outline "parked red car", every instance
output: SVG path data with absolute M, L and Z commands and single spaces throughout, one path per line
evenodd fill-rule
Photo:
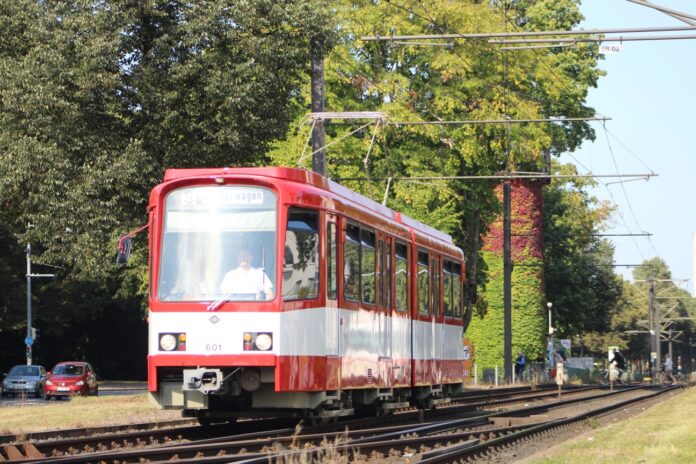
M 61 362 L 56 365 L 48 375 L 44 388 L 44 396 L 47 401 L 52 397 L 59 397 L 73 395 L 77 394 L 82 395 L 98 395 L 97 375 L 90 364 L 85 362 Z

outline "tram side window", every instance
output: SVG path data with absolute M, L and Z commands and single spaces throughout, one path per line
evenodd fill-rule
M 391 241 L 389 240 L 385 242 L 386 248 L 386 259 L 384 275 L 384 287 L 383 296 L 384 294 L 383 305 L 387 308 L 391 308 L 391 295 L 392 273 L 391 264 L 392 266 L 391 251 Z
M 431 272 L 431 277 L 430 281 L 431 285 L 431 300 L 432 304 L 431 306 L 433 315 L 440 315 L 440 276 L 441 272 L 440 267 L 440 257 L 433 257 L 431 260 L 432 265 Z
M 461 278 L 462 276 L 462 268 L 461 264 L 457 263 L 452 266 L 453 269 L 452 302 L 455 317 L 461 317 L 463 314 L 462 310 L 463 306 L 463 283 Z
M 295 208 L 291 208 L 288 212 L 283 269 L 283 300 L 309 299 L 316 298 L 318 294 L 319 274 L 319 254 L 318 212 Z
M 418 312 L 422 315 L 429 315 L 429 295 L 428 291 L 429 287 L 429 265 L 428 254 L 425 252 L 418 252 L 418 271 L 417 278 Z
M 360 231 L 361 243 L 361 288 L 362 302 L 370 304 L 375 304 L 375 258 L 376 253 L 375 242 L 375 233 L 368 230 L 363 229 Z
M 408 284 L 409 280 L 408 269 L 408 249 L 406 245 L 401 243 L 396 243 L 395 252 L 395 306 L 397 310 L 404 311 L 408 311 Z
M 344 299 L 354 301 L 359 301 L 359 289 L 360 283 L 359 279 L 360 261 L 360 231 L 358 227 L 349 223 L 346 228 L 346 240 L 344 244 L 343 262 L 344 262 L 343 276 L 344 282 Z
M 377 264 L 376 283 L 376 287 L 378 291 L 378 304 L 384 308 L 385 303 L 384 282 L 385 281 L 384 276 L 385 265 L 384 264 L 384 241 L 380 239 L 377 246 Z
M 377 255 L 377 260 L 378 262 L 376 275 L 377 279 L 376 287 L 378 291 L 378 302 L 381 307 L 386 308 L 391 308 L 391 283 L 392 279 L 391 268 L 391 242 L 388 238 L 385 240 L 378 240 Z
M 445 261 L 444 266 L 443 294 L 444 316 L 451 317 L 455 316 L 457 301 L 453 299 L 453 285 L 455 281 L 452 274 L 452 263 L 449 261 Z
M 327 262 L 327 295 L 329 299 L 336 299 L 337 293 L 337 246 L 336 241 L 337 231 L 335 223 L 332 222 L 327 225 L 327 247 L 328 251 Z

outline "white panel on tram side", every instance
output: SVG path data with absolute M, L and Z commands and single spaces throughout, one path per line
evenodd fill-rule
M 413 359 L 418 360 L 423 360 L 434 359 L 435 354 L 434 345 L 434 334 L 432 322 L 413 320 Z
M 414 334 L 413 359 L 421 360 L 428 359 L 464 359 L 464 347 L 462 337 L 462 327 L 458 326 L 420 321 L 414 321 Z
M 411 359 L 411 319 L 407 317 L 393 317 L 392 320 L 392 357 L 396 360 Z
M 407 317 L 392 317 L 370 311 L 339 310 L 334 308 L 314 308 L 285 312 L 194 312 L 178 313 L 168 312 L 151 312 L 149 320 L 149 354 L 168 354 L 159 350 L 158 333 L 187 333 L 186 353 L 174 352 L 178 354 L 213 354 L 210 349 L 214 344 L 221 354 L 259 354 L 259 351 L 243 352 L 243 332 L 273 332 L 273 349 L 267 353 L 286 356 L 323 356 L 337 354 L 350 357 L 369 358 L 378 356 L 381 342 L 379 330 L 381 320 L 382 327 L 391 326 L 389 353 L 393 359 L 411 359 L 411 337 L 413 336 L 413 359 L 436 359 L 440 355 L 445 359 L 463 359 L 464 351 L 460 326 L 442 325 L 429 322 L 413 321 Z M 444 342 L 440 344 L 442 351 L 435 349 L 435 330 L 441 331 Z
M 379 324 L 377 328 L 377 334 L 379 346 L 379 358 L 392 358 L 392 345 L 391 341 L 392 337 L 392 318 L 383 312 L 379 312 L 378 315 Z
M 433 321 L 432 323 L 433 339 L 433 347 L 434 359 L 442 359 L 442 354 L 444 338 L 443 331 L 443 324 L 437 323 Z
M 336 353 L 338 348 L 336 334 L 327 332 L 328 321 L 335 318 L 336 309 L 328 308 L 313 308 L 281 312 L 281 324 L 282 336 L 279 354 L 293 356 L 323 356 Z
M 442 359 L 453 360 L 464 360 L 465 347 L 463 341 L 462 327 L 460 326 L 443 324 L 443 335 L 444 339 Z
M 339 318 L 340 312 L 338 308 L 325 308 L 325 322 L 326 338 L 325 342 L 326 348 L 326 354 L 332 356 L 339 356 Z
M 340 344 L 341 356 L 351 358 L 358 358 L 363 359 L 377 356 L 377 350 L 378 338 L 375 333 L 376 317 L 374 313 L 370 311 L 360 310 L 341 310 L 340 317 L 342 322 L 341 329 L 341 339 Z
M 282 337 L 280 329 L 280 313 L 274 312 L 151 312 L 149 314 L 149 335 L 148 350 L 150 355 L 164 355 L 168 354 L 179 355 L 248 354 L 259 354 L 258 350 L 254 352 L 243 351 L 243 332 L 273 332 L 273 349 L 265 353 L 279 354 L 279 348 Z M 186 352 L 172 352 L 160 351 L 159 346 L 159 333 L 186 333 Z

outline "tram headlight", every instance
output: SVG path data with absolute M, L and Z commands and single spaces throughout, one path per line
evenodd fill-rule
M 161 350 L 166 351 L 174 351 L 177 347 L 177 338 L 175 334 L 160 334 L 159 345 Z
M 186 351 L 186 333 L 159 333 L 159 351 Z
M 273 343 L 273 337 L 271 332 L 243 332 L 243 351 L 268 351 L 272 349 Z
M 186 351 L 186 333 L 162 333 L 159 335 L 160 347 L 160 351 Z
M 268 333 L 260 333 L 256 336 L 255 343 L 256 349 L 260 351 L 267 351 L 271 349 L 273 343 L 272 338 L 272 334 Z

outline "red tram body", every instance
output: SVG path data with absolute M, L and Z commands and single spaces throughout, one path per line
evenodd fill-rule
M 164 182 L 153 189 L 148 207 L 150 264 L 148 394 L 160 407 L 181 408 L 185 416 L 197 417 L 202 422 L 241 416 L 288 414 L 316 418 L 351 414 L 357 409 L 382 412 L 412 404 L 425 405 L 446 400 L 463 387 L 467 349 L 463 342 L 464 264 L 462 251 L 453 245 L 451 237 L 354 192 L 315 173 L 299 169 L 270 167 L 264 168 L 177 169 L 167 170 Z M 253 255 L 252 291 L 226 290 L 220 286 L 224 279 L 239 287 L 245 280 L 228 273 L 243 249 Z

